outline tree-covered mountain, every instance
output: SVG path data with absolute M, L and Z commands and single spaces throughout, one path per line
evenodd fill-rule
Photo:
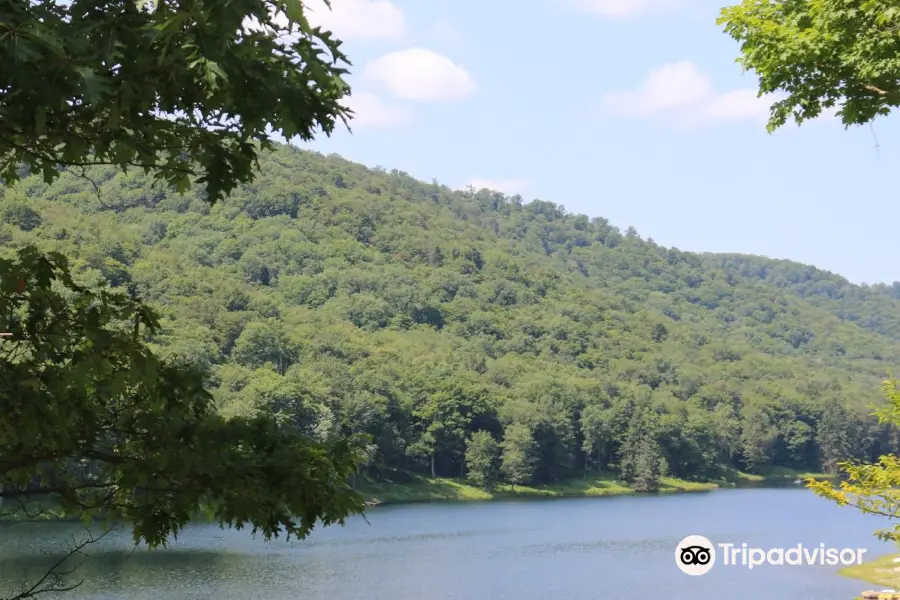
M 517 483 L 555 481 L 596 469 L 611 469 L 646 489 L 664 472 L 681 478 L 714 478 L 731 468 L 758 471 L 777 466 L 818 471 L 846 458 L 872 459 L 897 447 L 897 432 L 870 417 L 882 377 L 900 361 L 900 285 L 858 286 L 812 267 L 753 256 L 697 254 L 659 246 L 631 229 L 623 233 L 604 219 L 570 214 L 554 203 L 504 196 L 487 190 L 459 192 L 405 175 L 283 146 L 262 156 L 260 176 L 211 208 L 199 188 L 182 196 L 143 176 L 96 168 L 85 174 L 68 172 L 49 185 L 34 176 L 0 192 L 0 239 L 5 253 L 29 243 L 67 254 L 85 281 L 124 288 L 150 302 L 163 316 L 163 333 L 151 340 L 159 353 L 205 365 L 221 412 L 233 415 L 275 410 L 287 423 L 322 437 L 353 433 L 371 435 L 368 469 L 373 476 L 400 469 L 456 477 L 470 468 Z

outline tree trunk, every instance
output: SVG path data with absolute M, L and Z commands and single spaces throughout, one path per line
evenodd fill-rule
M 435 457 L 433 452 L 430 456 L 430 464 L 431 476 L 432 478 L 436 478 L 435 469 Z

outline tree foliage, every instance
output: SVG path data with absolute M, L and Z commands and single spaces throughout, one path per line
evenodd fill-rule
M 527 426 L 520 424 L 512 424 L 506 428 L 502 443 L 501 470 L 509 482 L 514 485 L 523 485 L 529 483 L 533 480 L 535 472 L 535 456 L 537 448 L 531 431 Z
M 81 168 L 92 165 L 140 168 L 184 190 L 193 177 L 204 186 L 207 200 L 214 203 L 242 183 L 251 182 L 259 149 L 269 147 L 270 132 L 308 140 L 319 130 L 327 134 L 350 113 L 340 102 L 350 91 L 343 79 L 348 62 L 331 33 L 309 25 L 301 0 L 190 0 L 114 1 L 0 0 L 0 173 L 7 183 L 20 179 L 24 167 L 50 181 L 59 176 L 60 166 Z
M 551 483 L 603 470 L 652 484 L 658 476 L 711 480 L 737 470 L 764 473 L 773 469 L 820 471 L 850 459 L 872 461 L 898 447 L 897 428 L 870 416 L 880 380 L 900 359 L 900 285 L 859 286 L 810 266 L 752 256 L 690 253 L 625 234 L 604 219 L 569 214 L 551 202 L 508 197 L 485 190 L 465 192 L 285 146 L 263 153 L 257 181 L 237 187 L 227 201 L 210 207 L 197 187 L 181 195 L 139 173 L 120 174 L 112 167 L 92 169 L 89 176 L 102 184 L 99 198 L 89 181 L 67 172 L 49 185 L 34 175 L 1 192 L 0 214 L 20 215 L 0 222 L 0 255 L 31 244 L 70 257 L 72 276 L 86 288 L 137 294 L 161 315 L 148 344 L 156 355 L 209 370 L 206 384 L 223 419 L 269 416 L 316 441 L 365 434 L 372 444 L 360 476 L 390 479 L 400 470 L 452 478 L 466 474 L 472 435 L 483 430 L 503 445 L 507 465 L 498 482 Z M 272 210 L 259 211 L 262 202 L 275 198 Z
M 829 482 L 808 481 L 807 485 L 818 495 L 834 502 L 841 506 L 852 506 L 864 513 L 885 517 L 891 520 L 900 519 L 900 459 L 893 451 L 879 457 L 874 463 L 862 463 L 855 461 L 842 462 L 839 466 L 845 479 L 836 487 Z M 888 405 L 878 411 L 878 417 L 882 422 L 900 425 L 900 390 L 895 379 L 891 378 L 884 382 L 883 391 L 889 402 Z M 889 529 L 879 530 L 874 533 L 879 539 L 900 542 L 900 523 Z
M 631 423 L 626 433 L 622 444 L 620 469 L 622 478 L 631 483 L 634 490 L 641 492 L 653 492 L 658 491 L 661 479 L 667 473 L 667 465 L 661 449 L 648 426 L 652 426 L 655 418 L 638 412 L 633 415 Z
M 134 525 L 134 539 L 154 546 L 166 543 L 190 518 L 205 510 L 222 525 L 247 526 L 269 538 L 284 533 L 304 538 L 320 520 L 327 525 L 362 509 L 361 499 L 346 483 L 360 459 L 351 439 L 315 439 L 279 423 L 271 413 L 225 418 L 215 412 L 211 394 L 204 388 L 204 374 L 194 365 L 160 358 L 145 342 L 145 337 L 159 334 L 160 323 L 154 310 L 116 290 L 86 288 L 72 279 L 67 259 L 55 252 L 46 256 L 27 246 L 13 259 L 0 259 L 0 327 L 13 335 L 0 341 L 0 494 L 6 508 L 33 507 L 35 499 L 48 499 L 67 515 L 118 517 Z
M 867 124 L 880 115 L 886 115 L 900 103 L 900 7 L 894 0 L 744 0 L 741 4 L 723 9 L 719 24 L 724 24 L 725 32 L 741 44 L 740 64 L 759 75 L 759 93 L 783 96 L 773 103 L 768 127 L 771 131 L 783 125 L 792 118 L 799 124 L 835 107 L 845 125 Z
M 481 430 L 474 433 L 467 442 L 466 454 L 467 478 L 479 487 L 488 488 L 498 480 L 499 470 L 500 447 L 490 432 Z

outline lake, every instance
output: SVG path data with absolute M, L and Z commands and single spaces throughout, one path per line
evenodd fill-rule
M 128 531 L 114 532 L 93 547 L 77 575 L 86 582 L 75 591 L 52 597 L 76 600 L 159 600 L 163 598 L 226 600 L 506 600 L 632 600 L 638 598 L 710 599 L 849 600 L 873 586 L 836 576 L 837 566 L 766 566 L 753 568 L 717 565 L 702 577 L 688 577 L 675 566 L 676 544 L 689 534 L 703 535 L 715 542 L 731 542 L 764 548 L 797 546 L 866 548 L 869 559 L 894 550 L 871 535 L 887 521 L 833 505 L 799 486 L 791 488 L 723 490 L 652 497 L 623 497 L 406 505 L 375 507 L 366 517 L 353 519 L 344 527 L 323 528 L 304 541 L 266 541 L 204 523 L 189 526 L 170 549 L 132 552 Z M 54 523 L 0 525 L 0 578 L 3 594 L 22 581 L 24 572 L 33 578 L 65 537 L 82 532 L 77 525 Z

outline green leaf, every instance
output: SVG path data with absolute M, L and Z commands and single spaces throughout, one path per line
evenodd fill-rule
M 186 155 L 189 175 L 201 178 L 213 192 L 207 196 L 213 203 L 254 178 L 258 151 L 266 142 L 269 130 L 284 120 L 305 140 L 330 129 L 332 123 L 347 112 L 329 90 L 329 79 L 347 75 L 344 68 L 318 53 L 317 46 L 334 44 L 327 31 L 310 31 L 300 0 L 285 3 L 268 0 L 220 7 L 209 3 L 178 4 L 161 11 L 159 2 L 136 2 L 142 9 L 124 19 L 117 3 L 101 0 L 88 20 L 72 13 L 83 9 L 79 3 L 35 4 L 26 10 L 4 14 L 4 30 L 27 32 L 0 46 L 0 62 L 14 66 L 16 93 L 3 104 L 4 121 L 36 124 L 34 138 L 18 140 L 17 147 L 3 156 L 2 176 L 11 182 L 19 178 L 19 165 L 28 164 L 45 175 L 49 183 L 58 176 L 57 163 L 111 162 L 122 171 L 137 163 L 162 181 L 172 177 L 163 166 L 169 155 Z M 277 8 L 284 10 L 292 21 L 306 31 L 301 43 L 279 49 L 280 41 L 261 36 L 254 44 L 245 44 L 238 23 Z M 170 115 L 220 114 L 232 116 L 236 131 L 215 130 L 193 118 L 168 119 Z M 222 155 L 214 174 L 206 170 L 208 153 Z M 35 106 L 41 106 L 47 113 L 36 118 Z M 241 74 L 237 82 L 229 82 L 229 74 Z M 77 136 L 88 143 L 77 144 L 70 138 Z M 235 140 L 249 143 L 242 148 Z
M 94 70 L 89 67 L 81 67 L 76 70 L 82 78 L 84 94 L 87 101 L 91 103 L 95 103 L 99 101 L 103 94 L 105 86 L 103 82 L 98 79 Z
M 34 114 L 35 131 L 38 136 L 44 135 L 46 132 L 46 122 L 47 112 L 45 107 L 37 107 Z
M 298 25 L 301 32 L 306 32 L 310 31 L 310 25 L 305 15 L 305 12 L 302 0 L 285 0 L 286 13 L 289 20 Z

